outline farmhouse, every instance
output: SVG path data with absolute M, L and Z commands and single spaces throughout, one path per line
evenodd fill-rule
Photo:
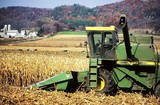
M 19 30 L 11 30 L 11 25 L 10 24 L 8 25 L 4 25 L 4 28 L 0 30 L 0 37 L 7 38 L 13 38 L 11 37 L 19 38 L 17 37 L 26 38 L 24 37 L 28 38 L 35 37 L 37 36 L 37 32 L 31 32 L 28 30 L 21 30 L 20 34 L 18 31 Z
M 7 31 L 7 35 L 10 39 L 11 37 L 15 37 L 19 34 L 18 30 L 9 30 Z

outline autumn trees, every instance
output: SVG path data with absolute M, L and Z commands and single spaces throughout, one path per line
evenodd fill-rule
M 158 0 L 124 0 L 124 1 L 108 4 L 102 6 L 98 6 L 94 8 L 89 8 L 78 4 L 68 5 L 64 5 L 57 7 L 53 9 L 41 9 L 37 8 L 21 7 L 15 7 L 1 8 L 0 11 L 0 29 L 1 27 L 2 29 L 5 24 L 11 24 L 14 30 L 15 29 L 35 29 L 35 31 L 39 31 L 45 34 L 51 33 L 55 33 L 62 30 L 84 30 L 85 25 L 86 26 L 93 26 L 97 25 L 100 26 L 104 26 L 113 25 L 118 26 L 119 16 L 123 13 L 127 15 L 128 23 L 131 29 L 132 28 L 148 28 L 152 29 L 157 33 L 158 33 L 160 29 L 160 25 L 158 24 L 160 20 L 160 1 Z

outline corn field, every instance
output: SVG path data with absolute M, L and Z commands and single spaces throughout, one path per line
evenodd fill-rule
M 68 53 L 69 52 L 38 52 L 12 51 L 0 51 L 0 81 L 2 85 L 5 84 L 19 86 L 26 86 L 32 83 L 34 83 L 55 75 L 65 71 L 72 70 L 87 70 L 88 65 L 88 61 L 85 57 L 85 54 L 72 52 Z

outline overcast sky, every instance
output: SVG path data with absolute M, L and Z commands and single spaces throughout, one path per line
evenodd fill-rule
M 67 5 L 78 4 L 83 5 L 87 7 L 93 8 L 94 7 L 103 5 L 117 2 L 121 1 L 123 0 L 0 0 L 0 8 L 4 7 L 13 6 L 24 6 L 31 7 L 46 8 L 52 8 L 63 5 Z

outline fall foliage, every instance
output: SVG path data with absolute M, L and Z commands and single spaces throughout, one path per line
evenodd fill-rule
M 115 25 L 118 26 L 119 16 L 123 13 L 127 15 L 128 21 L 130 28 L 150 28 L 157 32 L 158 32 L 160 28 L 158 23 L 160 20 L 160 1 L 158 0 L 123 0 L 123 1 L 105 5 L 92 8 L 85 7 L 78 4 L 70 5 L 64 5 L 57 7 L 53 9 L 48 9 L 24 7 L 13 7 L 1 8 L 0 11 L 0 28 L 3 28 L 4 24 L 10 24 L 12 25 L 14 29 L 19 29 L 37 27 L 36 29 L 39 30 L 39 29 L 43 29 L 45 33 L 55 32 L 68 29 L 69 30 L 77 29 L 79 30 L 83 30 L 85 26 L 89 26 L 88 25 L 92 26 L 96 25 L 101 26 Z

